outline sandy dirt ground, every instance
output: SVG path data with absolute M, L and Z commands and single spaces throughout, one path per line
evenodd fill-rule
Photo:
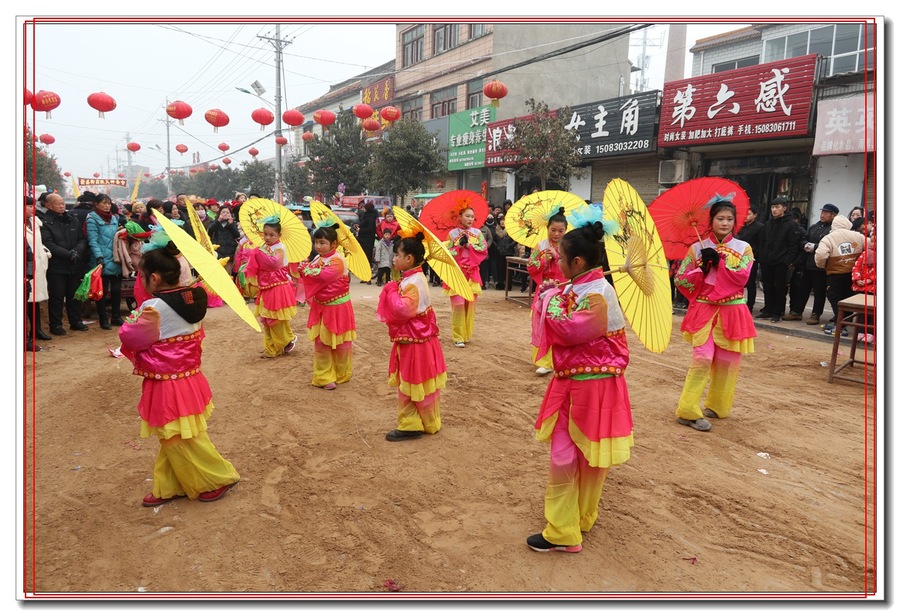
M 549 378 L 535 375 L 530 360 L 528 310 L 490 289 L 479 300 L 474 341 L 461 350 L 451 344 L 448 298 L 433 294 L 448 367 L 448 385 L 442 397 L 443 429 L 436 435 L 405 443 L 388 443 L 383 435 L 395 426 L 395 392 L 386 384 L 389 338 L 374 314 L 380 288 L 353 283 L 352 294 L 358 325 L 353 380 L 332 392 L 311 387 L 312 343 L 301 341 L 293 355 L 270 361 L 259 359 L 262 339 L 226 307 L 209 311 L 203 365 L 217 405 L 208 427 L 212 441 L 240 472 L 243 480 L 222 500 L 208 504 L 181 499 L 156 508 L 142 508 L 158 446 L 154 439 L 140 440 L 136 410 L 141 384 L 127 359 L 111 357 L 106 348 L 118 346 L 117 332 L 97 328 L 56 338 L 26 364 L 26 389 L 35 386 L 34 405 L 26 404 L 25 592 L 47 593 L 391 593 L 393 588 L 412 593 L 861 593 L 874 590 L 874 396 L 859 384 L 826 381 L 831 343 L 760 331 L 755 354 L 744 358 L 733 415 L 703 434 L 675 423 L 674 409 L 691 356 L 674 316 L 672 343 L 663 354 L 652 354 L 628 331 L 632 355 L 627 374 L 635 425 L 632 460 L 612 470 L 603 493 L 598 524 L 585 538 L 581 554 L 539 554 L 528 549 L 524 538 L 543 529 L 543 499 L 549 448 L 533 438 L 533 423 Z M 304 336 L 307 309 L 302 307 L 292 325 Z

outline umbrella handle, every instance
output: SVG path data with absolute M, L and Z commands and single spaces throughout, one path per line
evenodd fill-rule
M 697 226 L 698 226 L 696 222 L 692 222 L 692 226 L 697 236 L 698 240 L 698 241 L 702 243 L 702 239 L 697 228 Z

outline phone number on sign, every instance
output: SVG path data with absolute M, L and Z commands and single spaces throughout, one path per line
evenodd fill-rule
M 599 144 L 595 146 L 595 153 L 606 153 L 633 150 L 642 149 L 646 149 L 650 147 L 649 139 L 645 139 L 643 140 L 635 140 L 618 142 L 606 144 Z
M 754 132 L 758 134 L 787 131 L 792 131 L 796 130 L 796 121 L 786 121 L 782 122 L 777 122 L 755 125 L 754 128 Z

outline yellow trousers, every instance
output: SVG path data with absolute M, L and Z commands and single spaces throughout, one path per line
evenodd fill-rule
M 262 326 L 264 337 L 264 354 L 270 357 L 274 357 L 283 354 L 285 347 L 293 340 L 294 335 L 289 321 L 285 320 L 283 321 L 274 321 L 271 326 L 266 326 L 264 322 Z
M 715 344 L 713 335 L 711 332 L 705 344 L 693 347 L 693 356 L 676 410 L 677 417 L 689 420 L 696 420 L 703 417 L 700 401 L 708 382 L 708 389 L 704 406 L 712 410 L 721 418 L 729 416 L 733 403 L 736 385 L 740 369 L 741 353 L 721 348 Z
M 532 351 L 531 355 L 533 364 L 538 367 L 542 367 L 553 371 L 552 354 L 552 348 L 548 350 L 546 354 L 538 360 L 537 355 L 538 350 L 537 347 L 532 346 Z
M 574 546 L 582 544 L 582 533 L 591 530 L 598 516 L 598 507 L 609 468 L 591 467 L 568 433 L 569 418 L 567 410 L 561 409 L 551 437 L 551 455 L 549 476 L 545 494 L 545 517 L 547 524 L 542 533 L 545 540 L 558 545 Z
M 398 429 L 402 431 L 423 431 L 429 434 L 433 434 L 439 431 L 441 427 L 440 408 L 440 391 L 436 391 L 418 403 L 412 401 L 411 397 L 404 395 L 398 388 Z
M 167 439 L 160 439 L 160 449 L 154 466 L 152 494 L 156 497 L 165 499 L 185 494 L 191 499 L 196 499 L 200 493 L 211 491 L 236 482 L 241 478 L 232 464 L 220 455 L 205 431 L 192 438 L 184 439 L 178 436 Z
M 313 372 L 312 385 L 319 387 L 332 383 L 344 383 L 350 380 L 352 373 L 352 341 L 344 342 L 333 349 L 316 338 L 314 343 Z
M 457 295 L 451 296 L 451 320 L 452 338 L 454 342 L 469 342 L 473 335 L 475 318 L 475 301 L 468 301 Z

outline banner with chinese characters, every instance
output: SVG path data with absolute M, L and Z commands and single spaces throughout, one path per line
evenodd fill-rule
M 391 76 L 373 83 L 363 88 L 361 95 L 361 102 L 369 105 L 373 107 L 382 107 L 388 104 L 394 98 L 393 80 L 393 76 Z
M 818 103 L 816 127 L 813 156 L 870 152 L 875 150 L 874 132 L 875 118 L 875 96 L 870 92 L 868 95 L 858 94 L 844 98 L 822 100 Z
M 480 168 L 485 166 L 485 157 L 488 125 L 494 120 L 496 112 L 495 108 L 489 105 L 488 105 L 449 115 L 448 127 L 448 170 L 452 171 L 457 170 Z
M 578 140 L 578 149 L 583 159 L 599 158 L 651 152 L 656 151 L 655 128 L 659 96 L 659 91 L 655 90 L 622 97 L 571 107 L 566 128 L 576 132 Z
M 663 90 L 659 124 L 658 146 L 667 148 L 729 142 L 742 142 L 796 136 L 807 136 L 810 131 L 811 104 L 817 71 L 817 55 L 812 54 L 799 57 L 666 83 Z
M 84 178 L 78 177 L 78 187 L 101 186 L 120 186 L 124 187 L 127 186 L 127 180 L 119 178 Z

